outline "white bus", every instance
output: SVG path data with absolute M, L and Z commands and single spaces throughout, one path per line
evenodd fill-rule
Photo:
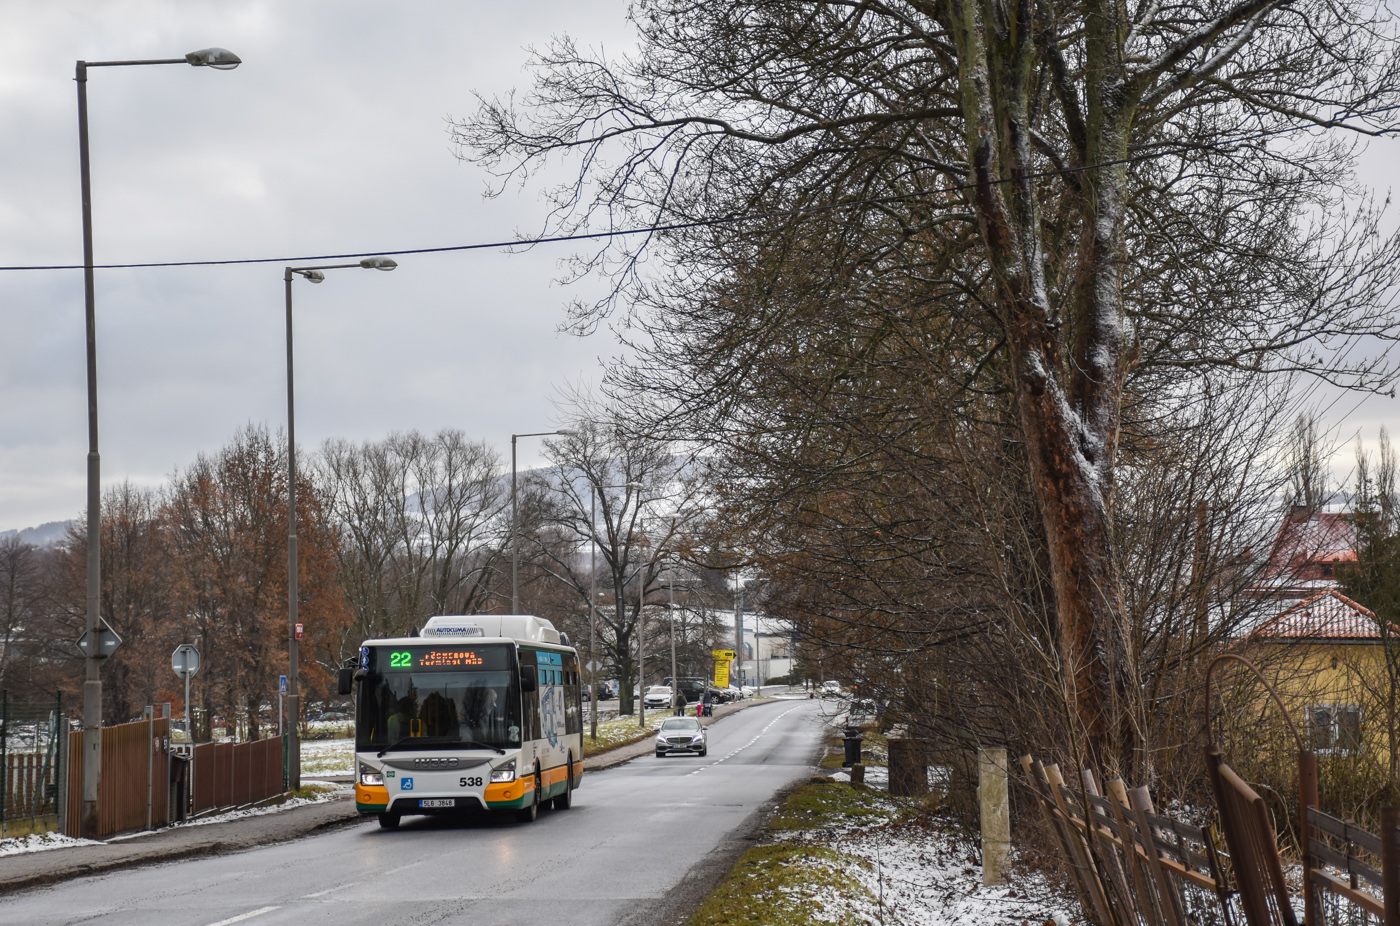
M 403 816 L 479 810 L 514 812 L 522 822 L 534 821 L 539 807 L 552 800 L 555 809 L 567 809 L 583 772 L 583 732 L 578 654 L 548 620 L 520 614 L 431 617 L 418 637 L 366 640 L 360 649 L 358 668 L 342 669 L 339 681 L 342 694 L 355 694 L 356 805 L 361 814 L 377 814 L 381 827 L 396 828 Z

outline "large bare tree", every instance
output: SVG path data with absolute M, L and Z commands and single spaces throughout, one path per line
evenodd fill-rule
M 1114 526 L 1117 457 L 1130 395 L 1187 401 L 1207 388 L 1210 369 L 1257 374 L 1306 372 L 1351 389 L 1388 389 L 1395 369 L 1366 339 L 1393 339 L 1388 302 L 1400 263 L 1396 238 L 1377 237 L 1379 215 L 1347 186 L 1352 150 L 1335 126 L 1372 134 L 1395 127 L 1400 75 L 1393 23 L 1384 8 L 1319 0 L 1196 0 L 1183 4 L 1009 0 L 729 0 L 656 0 L 633 8 L 641 50 L 613 60 L 564 38 L 534 53 L 535 88 L 522 99 L 488 99 L 457 131 L 465 153 L 512 180 L 565 153 L 576 156 L 576 179 L 553 188 L 553 233 L 650 226 L 652 234 L 611 237 L 575 267 L 608 274 L 614 286 L 603 302 L 574 306 L 573 324 L 586 330 L 626 305 L 623 329 L 641 357 L 620 382 L 665 393 L 668 419 L 723 438 L 736 397 L 770 369 L 751 361 L 787 332 L 796 300 L 780 298 L 794 269 L 820 279 L 806 294 L 860 314 L 865 333 L 836 318 L 794 347 L 793 363 L 840 331 L 846 358 L 858 364 L 884 344 L 882 320 L 920 313 L 924 371 L 951 396 L 963 388 L 1006 396 L 1045 552 L 1049 600 L 1074 741 L 1109 765 L 1132 760 L 1142 732 Z M 730 351 L 708 365 L 667 363 L 680 352 L 696 359 L 717 329 Z M 833 385 L 853 370 L 832 364 Z

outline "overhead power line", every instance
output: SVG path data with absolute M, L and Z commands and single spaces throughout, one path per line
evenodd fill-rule
M 763 212 L 742 212 L 707 218 L 596 232 L 586 232 L 423 248 L 391 249 L 284 257 L 95 264 L 94 269 L 130 269 L 299 263 L 358 259 L 375 256 L 401 256 L 529 246 L 615 238 L 759 221 L 799 218 L 826 212 L 875 205 L 885 205 L 974 189 L 974 181 L 916 192 Z M 1347 121 L 1400 111 L 1400 104 L 1361 112 L 1336 114 L 1330 119 L 1214 141 L 1179 145 L 1162 150 L 1079 166 L 1049 169 L 1026 175 L 1025 180 L 1044 179 L 1205 150 L 1225 150 L 1245 144 L 1316 128 L 1344 127 Z M 81 264 L 0 266 L 0 271 L 56 271 L 85 269 Z M 1013 182 L 1009 177 L 990 181 L 1000 185 Z M 1377 134 L 1391 135 L 1393 130 L 1377 130 Z

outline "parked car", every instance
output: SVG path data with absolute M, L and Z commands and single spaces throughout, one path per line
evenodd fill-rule
M 647 689 L 644 698 L 644 703 L 647 708 L 657 709 L 670 708 L 673 691 L 669 686 L 655 685 Z
M 693 702 L 701 699 L 707 687 L 707 680 L 702 677 L 679 677 L 679 690 L 686 698 L 688 702 Z M 670 677 L 662 678 L 662 685 L 672 685 L 673 681 Z
M 843 693 L 840 683 L 834 680 L 828 680 L 822 683 L 821 692 L 821 697 L 840 697 Z
M 745 685 L 741 687 L 742 696 L 747 698 L 756 696 L 757 690 L 753 687 Z
M 672 717 L 663 722 L 658 732 L 655 743 L 656 756 L 660 758 L 670 754 L 689 753 L 703 756 L 707 755 L 707 730 L 695 717 Z

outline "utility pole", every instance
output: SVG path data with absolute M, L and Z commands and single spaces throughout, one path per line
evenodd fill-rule
M 736 568 L 735 578 L 736 584 L 734 614 L 735 638 L 735 660 L 737 664 L 737 676 L 739 680 L 739 688 L 743 683 L 744 644 L 743 635 L 743 587 L 741 577 Z

